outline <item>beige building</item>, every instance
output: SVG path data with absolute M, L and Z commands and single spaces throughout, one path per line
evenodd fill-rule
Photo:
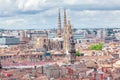
M 34 47 L 35 49 L 40 48 L 46 48 L 46 50 L 49 42 L 49 41 L 47 36 L 44 36 L 40 37 L 34 37 Z

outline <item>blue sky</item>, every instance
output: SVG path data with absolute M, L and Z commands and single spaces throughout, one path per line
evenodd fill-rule
M 71 24 L 76 28 L 97 28 L 116 27 L 120 28 L 120 0 L 0 0 L 0 28 L 13 29 L 44 29 L 53 28 L 57 28 L 57 20 L 58 8 L 61 8 L 62 21 L 63 19 L 63 9 L 66 8 L 67 10 L 67 17 L 71 16 Z M 62 22 L 63 24 L 63 21 Z

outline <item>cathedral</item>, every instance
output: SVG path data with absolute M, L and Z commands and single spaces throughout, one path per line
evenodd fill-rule
M 68 54 L 69 52 L 70 44 L 70 40 L 72 36 L 73 33 L 72 28 L 70 21 L 70 19 L 69 17 L 67 22 L 66 9 L 64 9 L 64 19 L 63 28 L 60 26 L 62 26 L 61 23 L 61 13 L 59 8 L 58 10 L 58 27 L 56 37 L 52 38 L 48 38 L 48 35 L 47 35 L 44 37 L 36 37 L 34 38 L 34 42 L 35 46 L 33 47 L 38 48 L 46 48 L 47 52 L 49 50 L 64 50 L 64 53 Z
M 74 63 L 75 61 L 75 56 L 76 58 L 75 53 L 75 45 L 73 37 L 73 30 L 71 24 L 70 19 L 69 17 L 67 21 L 66 10 L 65 8 L 64 11 L 64 18 L 63 29 L 61 26 L 61 13 L 59 8 L 58 10 L 58 28 L 56 33 L 56 37 L 52 38 L 48 38 L 48 35 L 40 37 L 35 37 L 34 40 L 35 46 L 33 46 L 37 49 L 38 48 L 44 48 L 46 52 L 47 51 L 53 50 L 57 51 L 64 50 L 65 55 L 66 53 L 66 57 L 68 61 L 69 62 Z

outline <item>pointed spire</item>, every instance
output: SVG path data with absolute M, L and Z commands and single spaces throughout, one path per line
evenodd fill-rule
M 61 19 L 60 8 L 58 10 L 58 28 L 62 29 L 61 28 Z
M 70 17 L 68 17 L 68 24 L 70 24 Z
M 67 31 L 67 24 L 66 13 L 66 9 L 64 9 L 64 30 L 63 31 L 65 35 L 67 33 L 66 29 Z
M 68 31 L 72 37 L 72 27 L 70 21 L 70 17 L 68 17 Z
M 68 25 L 67 24 L 66 15 L 66 9 L 64 9 L 64 26 Z
M 70 17 L 68 17 L 68 24 L 66 25 L 69 25 L 67 26 L 71 28 Z
M 60 8 L 58 10 L 58 28 L 57 35 L 58 37 L 61 36 L 61 19 Z

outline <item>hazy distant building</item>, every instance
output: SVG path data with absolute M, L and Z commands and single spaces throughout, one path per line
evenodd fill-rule
M 34 37 L 38 37 L 47 36 L 48 38 L 48 33 L 45 31 L 33 30 L 35 31 L 31 31 L 27 32 L 27 36 L 29 36 L 30 40 L 32 40 L 33 42 L 34 38 Z
M 79 33 L 74 33 L 73 36 L 75 40 L 80 39 L 86 38 L 85 33 L 83 32 Z
M 97 31 L 97 36 L 95 36 L 99 39 L 102 38 L 102 34 L 101 36 L 102 31 L 100 30 Z
M 24 41 L 25 35 L 25 31 L 20 31 L 20 41 Z
M 97 33 L 96 38 L 98 39 L 102 39 L 100 40 L 105 41 L 106 36 L 107 38 L 107 33 L 106 29 L 99 29 L 101 30 L 97 30 Z
M 20 41 L 19 38 L 12 37 L 4 36 L 0 36 L 0 45 L 15 45 L 19 44 Z
M 120 29 L 114 29 L 113 32 L 114 30 L 114 35 L 116 39 L 120 41 Z
M 82 43 L 86 42 L 84 43 L 89 42 L 96 42 L 96 39 L 94 38 L 83 38 L 79 39 L 76 39 L 76 43 L 81 43 L 84 42 Z
M 48 38 L 55 38 L 56 34 L 57 33 L 48 33 Z
M 117 40 L 120 40 L 120 33 L 115 33 L 115 36 Z
M 20 44 L 25 44 L 30 42 L 30 38 L 26 36 L 26 31 L 20 31 Z

